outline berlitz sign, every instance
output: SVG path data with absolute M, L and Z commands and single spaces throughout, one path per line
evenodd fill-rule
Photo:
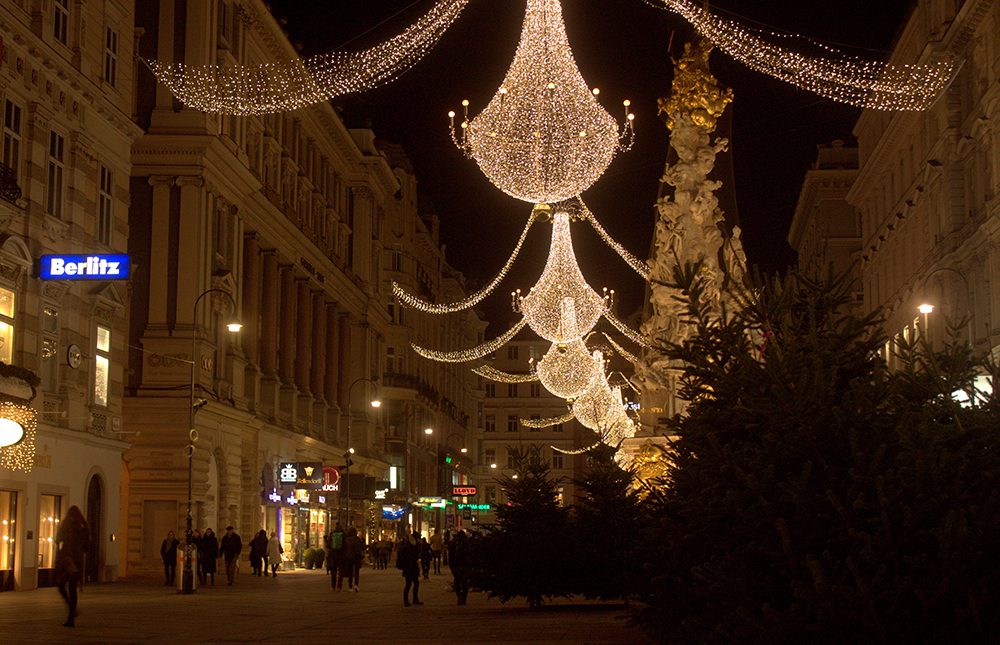
M 124 280 L 129 278 L 129 256 L 125 254 L 61 254 L 57 255 L 44 255 L 40 257 L 40 270 L 39 277 L 44 280 Z

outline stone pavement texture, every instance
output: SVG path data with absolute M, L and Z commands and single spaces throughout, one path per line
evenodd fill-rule
M 66 607 L 55 588 L 0 593 L 0 645 L 75 643 L 113 644 L 124 643 L 281 643 L 287 645 L 299 643 L 412 643 L 648 643 L 642 632 L 626 623 L 626 613 L 621 605 L 555 600 L 540 610 L 530 611 L 522 599 L 503 604 L 472 592 L 466 606 L 457 606 L 454 593 L 447 592 L 452 578 L 447 571 L 421 583 L 422 606 L 402 607 L 402 579 L 398 571 L 364 569 L 359 592 L 333 592 L 324 571 L 306 570 L 280 572 L 276 578 L 258 578 L 242 573 L 231 588 L 217 578 L 215 587 L 200 588 L 196 594 L 185 596 L 152 580 L 124 580 L 115 583 L 85 586 L 81 594 L 76 628 L 63 628 Z

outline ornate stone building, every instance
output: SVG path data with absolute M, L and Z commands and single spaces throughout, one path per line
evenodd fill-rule
M 89 521 L 92 537 L 84 574 L 89 581 L 114 579 L 120 571 L 118 490 L 127 428 L 121 421 L 130 291 L 127 283 L 102 280 L 42 280 L 38 260 L 48 254 L 122 253 L 127 249 L 131 142 L 141 133 L 131 120 L 133 89 L 133 2 L 113 0 L 97 3 L 60 0 L 8 0 L 0 4 L 0 112 L 3 118 L 0 169 L 0 363 L 32 371 L 40 378 L 31 403 L 37 414 L 37 433 L 17 446 L 0 450 L 0 590 L 51 585 L 55 554 L 54 533 L 70 506 L 78 506 Z
M 918 62 L 938 52 L 951 51 L 964 60 L 956 78 L 934 106 L 920 113 L 864 111 L 853 130 L 858 140 L 860 171 L 846 198 L 861 214 L 862 270 L 865 310 L 885 307 L 888 334 L 916 334 L 926 320 L 932 339 L 942 340 L 947 322 L 968 321 L 966 330 L 977 352 L 1000 352 L 1000 105 L 1000 5 L 992 0 L 932 0 L 918 3 L 901 30 L 889 60 L 898 64 Z M 925 319 L 916 308 L 923 303 L 935 305 L 935 311 Z

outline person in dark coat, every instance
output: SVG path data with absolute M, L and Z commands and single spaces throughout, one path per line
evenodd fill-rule
M 433 558 L 431 546 L 425 538 L 421 537 L 420 542 L 420 562 L 424 580 L 428 580 L 429 576 L 430 566 Z
M 191 541 L 194 548 L 194 565 L 196 574 L 199 582 L 203 584 L 203 574 L 201 570 L 201 559 L 200 555 L 201 543 L 203 537 L 200 529 L 193 529 Z
M 457 597 L 457 605 L 465 605 L 469 589 L 469 581 L 471 573 L 471 561 L 470 544 L 463 530 L 459 530 L 449 542 L 448 560 L 453 576 L 453 587 Z
M 326 565 L 331 576 L 331 585 L 334 590 L 339 590 L 338 581 L 343 552 L 343 548 L 345 533 L 339 521 L 330 537 L 330 549 Z
M 69 508 L 58 529 L 55 539 L 57 549 L 54 576 L 58 586 L 58 591 L 68 606 L 68 617 L 63 626 L 74 627 L 77 613 L 77 587 L 82 581 L 82 574 L 84 567 L 84 559 L 90 545 L 90 533 L 88 525 L 78 507 L 74 505 Z
M 242 550 L 242 541 L 239 535 L 235 531 L 232 525 L 226 527 L 226 533 L 222 538 L 220 544 L 220 556 L 225 558 L 227 580 L 227 584 L 231 586 L 234 582 L 239 555 Z
M 166 538 L 162 541 L 160 552 L 163 563 L 165 576 L 165 586 L 170 586 L 175 583 L 177 551 L 179 540 L 175 538 L 174 531 L 168 531 Z
M 412 586 L 413 592 L 413 605 L 423 605 L 418 597 L 420 582 L 420 564 L 419 560 L 420 552 L 420 534 L 415 532 L 405 540 L 401 541 L 397 554 L 396 567 L 401 571 L 405 581 L 403 593 L 404 606 L 410 606 L 409 593 Z
M 217 568 L 217 560 L 219 557 L 219 544 L 218 539 L 211 528 L 207 528 L 204 533 L 200 541 L 198 552 L 200 565 L 200 580 L 202 585 L 206 584 L 210 576 L 211 583 L 214 587 L 214 578 Z
M 364 556 L 364 545 L 358 536 L 355 527 L 349 527 L 344 539 L 337 585 L 339 591 L 342 587 L 343 578 L 346 577 L 348 581 L 348 588 L 358 592 L 360 569 Z
M 265 564 L 268 538 L 266 532 L 262 529 L 251 539 L 249 551 L 249 559 L 252 570 L 252 575 L 261 576 Z

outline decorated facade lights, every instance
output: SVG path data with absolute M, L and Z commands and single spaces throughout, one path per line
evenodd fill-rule
M 488 179 L 503 192 L 528 203 L 554 203 L 579 195 L 600 177 L 618 152 L 630 148 L 634 138 L 629 100 L 624 101 L 624 118 L 622 127 L 597 101 L 598 89 L 589 89 L 576 64 L 566 33 L 559 0 L 528 0 L 518 48 L 502 84 L 484 110 L 470 120 L 468 100 L 463 100 L 461 120 L 456 131 L 455 112 L 449 112 L 451 136 L 456 145 L 469 157 L 475 160 Z
M 950 52 L 924 64 L 899 65 L 853 56 L 808 38 L 773 32 L 766 33 L 714 15 L 695 0 L 644 0 L 647 4 L 677 13 L 693 25 L 700 35 L 748 67 L 829 99 L 863 108 L 890 111 L 917 111 L 929 108 L 944 91 L 958 70 L 960 60 Z M 789 41 L 793 38 L 820 52 L 818 56 L 809 55 L 772 41 L 781 40 Z
M 254 65 L 228 65 L 224 64 L 196 65 L 158 61 L 144 61 L 156 77 L 186 106 L 206 112 L 239 115 L 256 115 L 294 110 L 329 100 L 336 96 L 368 90 L 391 82 L 418 62 L 428 53 L 462 12 L 470 0 L 440 0 L 425 15 L 401 33 L 371 48 L 356 52 L 335 52 L 285 62 Z
M 37 393 L 36 388 L 41 381 L 33 371 L 17 366 L 0 363 L 0 470 L 30 472 L 34 466 L 37 423 L 37 413 L 31 404 Z
M 603 296 L 594 291 L 584 279 L 573 250 L 570 234 L 569 214 L 561 209 L 553 215 L 553 231 L 548 259 L 539 280 L 524 297 L 519 290 L 512 293 L 512 305 L 515 311 L 522 312 L 529 327 L 542 338 L 557 343 L 565 343 L 581 338 L 592 330 L 602 315 L 609 310 L 614 291 L 606 291 Z

